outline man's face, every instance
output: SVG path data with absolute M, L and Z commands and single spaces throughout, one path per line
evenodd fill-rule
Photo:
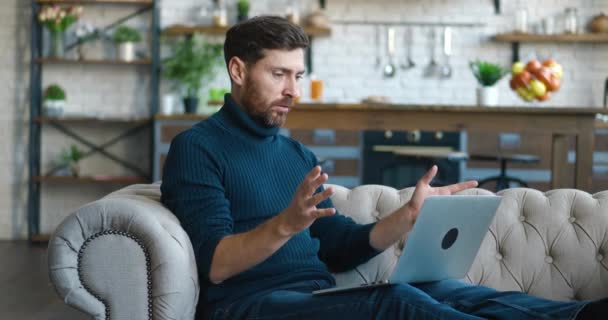
M 294 100 L 300 96 L 300 91 L 298 82 L 304 73 L 304 52 L 302 48 L 289 51 L 285 50 L 264 50 L 264 58 L 252 65 L 248 65 L 242 88 L 243 92 L 241 100 L 243 106 L 251 116 L 266 127 L 282 126 L 286 122 L 287 114 L 294 104 Z

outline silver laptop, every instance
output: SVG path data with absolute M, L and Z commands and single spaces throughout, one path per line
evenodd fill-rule
M 410 283 L 436 281 L 447 279 L 459 279 L 465 277 L 473 262 L 501 201 L 501 196 L 455 196 L 433 196 L 426 199 L 416 222 L 407 239 L 403 253 L 400 257 L 395 268 L 388 280 L 351 286 L 337 287 L 314 291 L 313 295 L 321 295 L 339 292 L 358 290 L 388 285 L 395 283 Z

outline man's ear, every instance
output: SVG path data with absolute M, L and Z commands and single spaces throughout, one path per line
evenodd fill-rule
M 246 74 L 246 63 L 238 57 L 232 57 L 229 61 L 228 68 L 230 77 L 233 82 L 241 87 L 244 83 Z

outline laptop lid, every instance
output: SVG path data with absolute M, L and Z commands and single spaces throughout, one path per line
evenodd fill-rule
M 389 280 L 393 283 L 412 283 L 464 278 L 471 266 L 498 208 L 501 198 L 500 196 L 478 196 L 453 195 L 451 196 L 432 196 L 426 199 L 417 220 L 406 241 L 405 247 Z

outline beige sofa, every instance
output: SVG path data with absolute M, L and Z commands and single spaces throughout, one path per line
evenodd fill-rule
M 49 244 L 49 267 L 51 280 L 64 302 L 90 315 L 95 319 L 193 319 L 199 291 L 199 287 L 192 247 L 187 236 L 174 216 L 159 203 L 160 195 L 159 184 L 129 186 L 81 208 L 71 215 L 58 227 Z M 608 296 L 608 191 L 591 195 L 582 191 L 561 189 L 544 193 L 531 189 L 509 189 L 499 193 L 503 198 L 496 217 L 466 278 L 470 282 L 489 286 L 502 290 L 517 290 L 557 300 L 592 299 Z M 408 200 L 413 189 L 396 190 L 385 186 L 365 185 L 351 190 L 338 186 L 332 200 L 340 211 L 351 216 L 358 222 L 365 223 L 381 219 Z M 338 284 L 374 281 L 386 278 L 394 266 L 402 248 L 399 243 L 356 270 L 336 275 Z M 470 194 L 492 194 L 486 190 L 474 189 L 463 193 Z

